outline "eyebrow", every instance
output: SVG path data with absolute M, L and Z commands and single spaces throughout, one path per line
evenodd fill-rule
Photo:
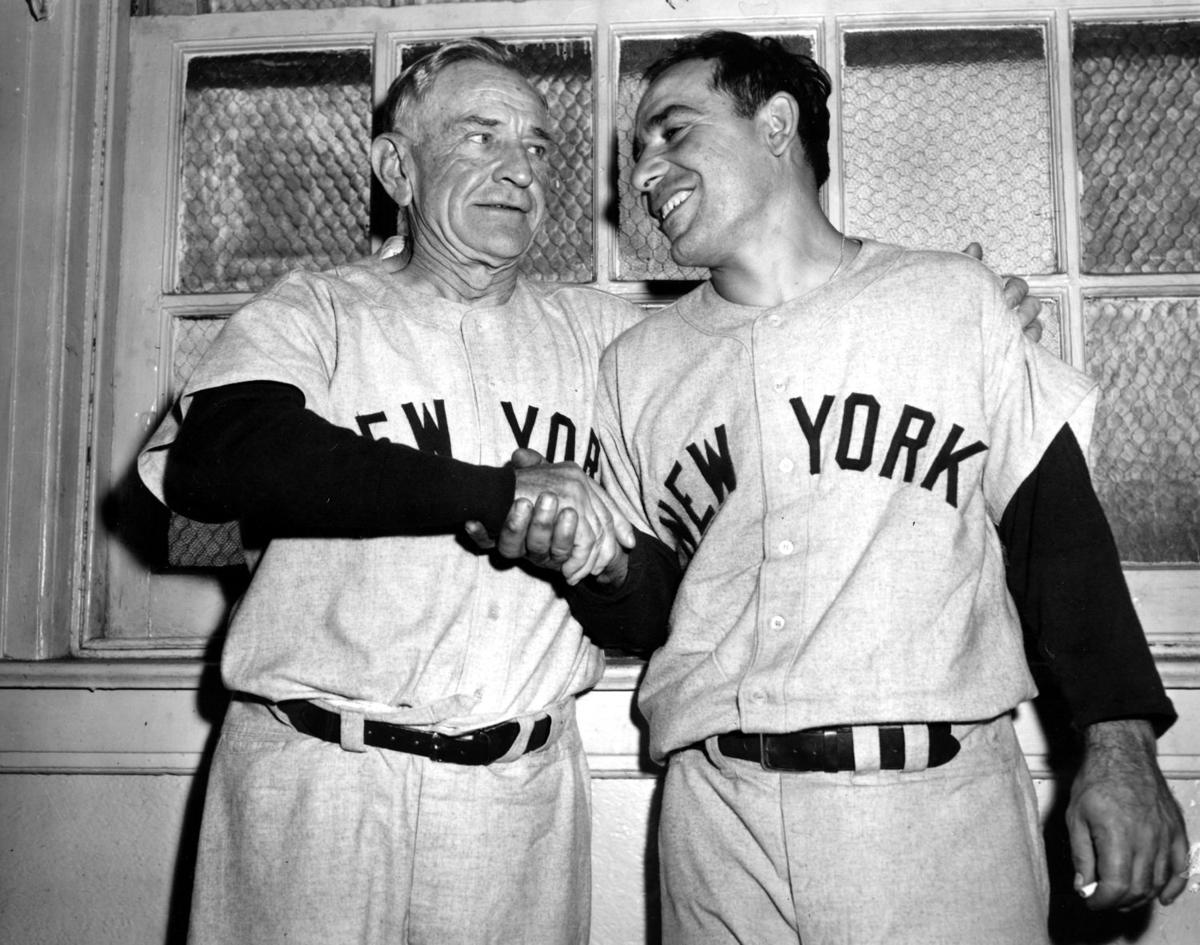
M 469 114 L 461 117 L 454 123 L 461 126 L 473 125 L 488 128 L 494 128 L 504 124 L 501 120 L 474 114 Z M 538 124 L 531 129 L 531 135 L 551 144 L 555 141 L 547 130 Z

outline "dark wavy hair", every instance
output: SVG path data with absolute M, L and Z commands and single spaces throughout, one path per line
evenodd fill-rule
M 643 77 L 650 83 L 674 65 L 697 59 L 714 61 L 711 88 L 733 99 L 735 113 L 742 118 L 752 117 L 774 94 L 782 91 L 791 94 L 798 103 L 800 113 L 798 135 L 819 187 L 829 178 L 828 140 L 830 119 L 827 103 L 832 87 L 828 73 L 809 56 L 789 51 L 776 39 L 769 37 L 757 38 L 730 31 L 709 31 L 697 36 L 679 39 L 664 54 L 644 70 Z

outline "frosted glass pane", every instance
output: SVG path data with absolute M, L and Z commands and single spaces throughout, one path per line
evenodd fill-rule
M 1048 75 L 1043 32 L 1037 28 L 852 31 L 844 36 L 843 99 L 844 188 L 847 232 L 917 247 L 960 249 L 972 240 L 983 244 L 989 264 L 1004 272 L 1049 273 L 1057 268 L 1053 216 Z
M 368 211 L 370 173 L 371 63 L 367 50 L 339 52 L 299 52 L 194 58 L 187 74 L 181 153 L 176 292 L 187 293 L 256 290 L 293 268 L 323 269 L 369 252 Z
M 1123 560 L 1134 562 L 1200 563 L 1200 300 L 1183 298 L 1094 298 L 1085 304 L 1086 358 L 1088 372 L 1101 383 L 1102 394 L 1094 436 L 1094 478 L 1111 523 Z
M 1077 148 L 1082 187 L 1083 270 L 1098 273 L 1200 272 L 1200 23 L 1185 24 L 1113 24 L 1077 26 L 1073 39 L 1073 78 Z

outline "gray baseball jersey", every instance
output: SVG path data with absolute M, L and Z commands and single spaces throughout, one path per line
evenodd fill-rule
M 552 461 L 574 460 L 590 471 L 598 469 L 599 445 L 591 426 L 598 365 L 603 348 L 641 315 L 635 307 L 591 288 L 543 286 L 522 280 L 504 305 L 470 307 L 397 286 L 378 257 L 323 273 L 294 273 L 235 313 L 195 371 L 180 400 L 183 412 L 198 390 L 250 380 L 282 381 L 303 391 L 307 407 L 336 425 L 472 463 L 501 466 L 520 445 L 536 449 Z M 275 539 L 254 563 L 251 584 L 234 610 L 222 657 L 226 685 L 271 700 L 314 699 L 392 721 L 458 732 L 538 710 L 593 685 L 603 670 L 603 654 L 584 637 L 550 582 L 519 567 L 503 567 L 453 534 L 359 539 Z M 177 429 L 168 421 L 139 458 L 142 478 L 161 499 L 165 453 Z
M 606 454 L 606 480 L 629 514 L 678 551 L 686 566 L 667 644 L 652 657 L 640 694 L 655 757 L 723 731 L 780 732 L 824 725 L 991 718 L 1033 695 L 1017 615 L 1006 588 L 1002 549 L 993 525 L 1053 437 L 1069 419 L 1081 443 L 1089 440 L 1094 384 L 1025 338 L 994 276 L 974 260 L 955 254 L 915 252 L 866 240 L 854 263 L 833 282 L 772 310 L 727 303 L 707 284 L 630 330 L 609 349 L 602 364 L 597 423 Z

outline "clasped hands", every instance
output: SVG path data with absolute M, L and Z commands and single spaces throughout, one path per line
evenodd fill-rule
M 542 568 L 561 572 L 570 586 L 592 575 L 603 583 L 622 584 L 626 573 L 627 553 L 635 545 L 635 530 L 602 488 L 575 463 L 549 463 L 535 450 L 517 449 L 510 460 L 515 473 L 515 497 L 498 536 L 491 536 L 480 522 L 467 522 L 466 533 L 481 549 L 493 550 L 506 559 L 525 559 Z

